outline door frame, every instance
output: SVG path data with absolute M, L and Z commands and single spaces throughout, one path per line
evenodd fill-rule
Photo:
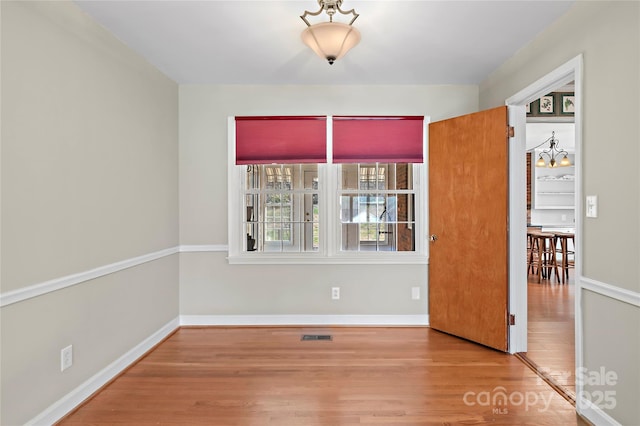
M 509 262 L 509 312 L 515 315 L 516 323 L 509 328 L 509 353 L 527 352 L 527 307 L 526 236 L 526 193 L 521 189 L 526 187 L 526 118 L 525 105 L 570 82 L 575 81 L 575 189 L 576 193 L 575 214 L 575 326 L 576 369 L 582 365 L 582 356 L 581 291 L 580 287 L 582 272 L 581 266 L 582 248 L 582 136 L 583 56 L 580 54 L 510 97 L 504 102 L 509 108 L 509 121 L 515 132 L 509 151 L 509 250 L 511 254 Z

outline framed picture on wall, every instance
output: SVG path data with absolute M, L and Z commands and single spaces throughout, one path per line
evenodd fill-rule
M 531 113 L 531 103 L 527 103 L 525 109 L 526 109 L 526 113 L 529 114 Z
M 550 95 L 543 96 L 540 98 L 538 106 L 539 107 L 538 112 L 540 114 L 554 114 L 554 97 L 552 94 L 548 94 Z
M 575 112 L 575 98 L 574 94 L 563 94 L 561 97 L 561 114 L 569 114 L 573 115 Z

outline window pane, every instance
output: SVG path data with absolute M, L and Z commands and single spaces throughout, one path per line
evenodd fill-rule
M 415 224 L 412 222 L 402 222 L 397 224 L 397 251 L 415 251 Z
M 375 193 L 370 193 L 368 194 L 360 194 L 356 200 L 357 206 L 356 215 L 353 216 L 353 222 L 362 223 L 375 223 L 379 221 L 379 218 L 383 212 L 384 208 L 384 198 Z
M 350 223 L 343 223 L 341 227 L 341 249 L 344 251 L 355 251 L 359 250 L 360 239 L 359 230 L 359 225 Z
M 353 211 L 355 207 L 357 210 L 357 203 L 354 203 L 358 196 L 355 194 L 346 194 L 341 196 L 339 201 L 340 207 L 340 221 L 344 223 L 353 221 L 352 219 L 354 214 Z
M 396 164 L 396 189 L 401 190 L 409 190 L 413 189 L 413 180 L 412 165 L 404 163 L 402 164 Z
M 245 189 L 256 189 L 260 188 L 260 171 L 259 166 L 253 165 L 247 165 L 246 168 L 245 185 Z
M 379 189 L 378 178 L 378 172 L 376 164 L 370 164 L 366 165 L 360 165 L 358 173 L 359 179 L 359 189 L 365 191 L 370 190 L 374 190 Z
M 381 222 L 397 222 L 397 199 L 395 194 L 387 194 L 378 198 L 382 199 L 381 200 L 381 204 L 378 205 L 378 209 L 379 213 L 378 217 Z
M 317 164 L 309 164 L 307 165 L 300 165 L 299 167 L 303 170 L 304 180 L 303 184 L 303 188 L 308 189 L 318 190 L 318 168 Z
M 290 223 L 282 223 L 281 226 L 281 237 L 280 239 L 284 241 L 291 241 L 292 235 L 292 229 L 291 231 L 292 224 Z
M 303 244 L 304 250 L 311 251 L 319 250 L 319 197 L 317 193 L 306 193 L 304 196 L 304 218 L 303 237 L 304 239 Z
M 341 166 L 342 171 L 341 176 L 341 186 L 343 189 L 354 190 L 359 188 L 359 176 L 358 171 L 359 167 L 358 164 L 345 164 Z
M 244 201 L 245 205 L 245 218 L 247 238 L 246 250 L 251 252 L 249 239 L 255 240 L 255 250 L 273 252 L 309 251 L 318 250 L 320 230 L 319 217 L 318 168 L 317 164 L 292 164 L 280 165 L 270 164 L 253 166 L 251 170 L 247 167 Z
M 301 223 L 286 222 L 282 224 L 282 251 L 291 252 L 298 252 L 302 251 L 301 242 L 299 237 L 301 228 L 300 227 Z
M 265 241 L 279 241 L 280 239 L 280 223 L 269 223 L 265 225 L 266 232 Z
M 253 195 L 248 195 L 246 196 L 245 197 L 245 222 L 250 222 L 254 221 L 254 213 L 255 215 L 254 207 L 256 203 L 257 196 Z
M 377 241 L 378 235 L 378 231 L 377 224 L 373 223 L 373 224 L 370 223 L 366 224 L 360 224 L 360 241 Z

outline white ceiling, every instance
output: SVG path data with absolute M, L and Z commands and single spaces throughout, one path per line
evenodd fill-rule
M 206 1 L 166 0 L 75 0 L 80 8 L 172 79 L 182 84 L 477 84 L 567 10 L 573 1 L 538 0 L 532 1 L 517 0 L 489 1 L 481 0 L 457 1 L 344 0 L 343 9 L 355 8 L 360 15 L 354 24 L 362 34 L 362 41 L 342 59 L 330 66 L 302 43 L 300 34 L 306 26 L 299 17 L 305 10 L 314 11 L 318 9 L 317 0 L 262 0 Z

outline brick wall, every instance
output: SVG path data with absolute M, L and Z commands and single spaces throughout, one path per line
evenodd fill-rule
M 411 229 L 407 224 L 402 223 L 398 225 L 398 232 L 397 251 L 414 251 L 414 230 L 412 225 Z M 404 222 L 408 221 L 408 217 L 414 218 L 414 212 L 409 216 L 408 209 L 413 206 L 413 203 L 409 204 L 408 201 L 408 195 L 399 195 L 397 202 L 397 220 L 400 222 Z M 397 187 L 400 189 L 408 189 L 408 170 L 410 166 L 407 164 L 397 165 L 396 176 Z

